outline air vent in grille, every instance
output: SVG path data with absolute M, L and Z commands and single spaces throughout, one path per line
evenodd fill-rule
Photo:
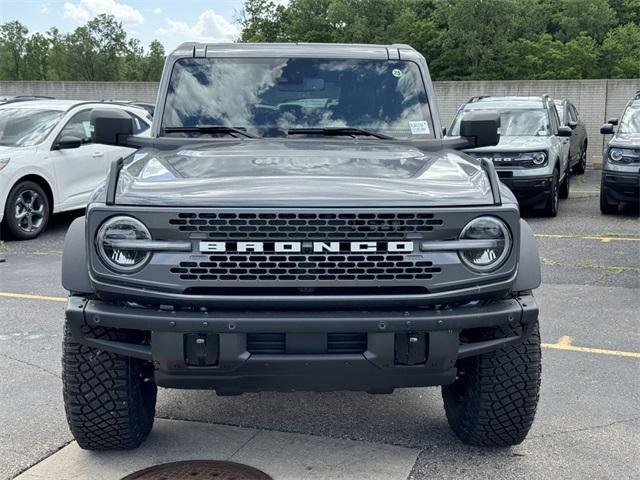
M 363 353 L 367 348 L 367 333 L 327 333 L 327 354 L 352 354 Z M 247 351 L 253 354 L 286 354 L 286 334 L 282 333 L 249 333 L 247 336 Z
M 374 254 L 341 255 L 269 254 L 234 254 L 212 255 L 205 261 L 185 261 L 170 269 L 171 273 L 178 275 L 183 280 L 252 281 L 262 280 L 277 281 L 396 281 L 429 280 L 436 274 L 441 273 L 441 268 L 433 266 L 432 262 L 412 259 L 403 255 L 380 253 Z
M 443 224 L 443 220 L 435 217 L 433 213 L 235 213 L 223 212 L 219 213 L 181 213 L 168 222 L 182 232 L 206 232 L 209 237 L 221 240 L 250 238 L 254 240 L 265 239 L 285 238 L 289 240 L 298 239 L 338 239 L 342 240 L 357 239 L 405 239 L 408 233 L 423 233 L 432 231 L 436 227 Z

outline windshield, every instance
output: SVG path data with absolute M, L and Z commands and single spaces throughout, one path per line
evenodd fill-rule
M 627 134 L 632 133 L 640 133 L 640 105 L 630 105 L 626 110 L 622 118 L 618 132 Z
M 550 128 L 548 115 L 546 109 L 516 109 L 512 110 L 502 109 L 493 109 L 487 108 L 487 110 L 491 110 L 499 112 L 500 116 L 500 136 L 546 136 L 550 135 Z M 458 114 L 451 128 L 450 135 L 455 136 L 459 135 L 460 122 L 465 113 L 472 111 L 476 111 L 481 109 L 465 109 Z
M 4 146 L 21 147 L 36 145 L 42 142 L 47 136 L 57 123 L 63 114 L 63 112 L 55 110 L 46 110 L 31 108 L 0 108 L 0 145 Z
M 419 69 L 415 63 L 403 61 L 298 58 L 245 59 L 182 59 L 177 62 L 171 76 L 161 128 L 212 126 L 228 126 L 249 131 L 262 136 L 281 136 L 296 128 L 327 128 L 346 127 L 363 129 L 395 137 L 434 136 L 427 97 Z M 220 131 L 171 133 L 171 135 L 189 136 L 206 134 L 220 136 Z

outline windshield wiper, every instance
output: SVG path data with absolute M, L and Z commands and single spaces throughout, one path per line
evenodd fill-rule
M 287 135 L 296 134 L 307 134 L 311 135 L 315 134 L 319 135 L 336 136 L 354 136 L 358 135 L 371 136 L 379 139 L 383 139 L 387 140 L 394 139 L 394 137 L 364 129 L 351 127 L 328 127 L 324 128 L 292 128 L 287 131 Z
M 241 128 L 222 125 L 212 125 L 208 126 L 199 126 L 177 127 L 164 127 L 164 133 L 224 133 L 232 135 L 234 134 L 238 134 L 248 138 L 261 138 L 249 133 Z

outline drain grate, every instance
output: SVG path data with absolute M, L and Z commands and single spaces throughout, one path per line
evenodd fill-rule
M 272 480 L 272 478 L 263 472 L 252 467 L 232 462 L 222 461 L 200 460 L 194 460 L 190 461 L 184 461 L 162 464 L 147 468 L 131 474 L 121 480 L 233 480 Z

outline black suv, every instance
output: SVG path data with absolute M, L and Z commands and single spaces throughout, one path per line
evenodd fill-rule
M 626 106 L 618 129 L 613 128 L 619 123 L 617 118 L 610 119 L 601 128 L 601 133 L 605 135 L 614 134 L 603 151 L 603 166 L 600 195 L 600 209 L 603 214 L 610 214 L 617 213 L 619 204 L 625 202 L 637 205 L 640 201 L 640 91 L 638 91 Z
M 560 120 L 560 125 L 569 127 L 573 130 L 570 141 L 569 158 L 572 173 L 578 175 L 582 174 L 586 171 L 587 159 L 588 139 L 586 126 L 579 114 L 576 107 L 568 99 L 554 101 Z
M 167 58 L 150 138 L 133 137 L 130 117 L 99 108 L 92 113 L 94 142 L 138 147 L 135 153 L 114 163 L 105 184 L 95 192 L 85 215 L 71 224 L 64 246 L 62 281 L 70 295 L 66 311 L 63 362 L 64 401 L 70 429 L 82 449 L 136 448 L 152 429 L 157 387 L 214 389 L 222 396 L 250 391 L 351 390 L 390 394 L 394 388 L 442 385 L 445 410 L 452 429 L 467 444 L 501 446 L 521 443 L 534 422 L 541 373 L 538 310 L 532 292 L 541 282 L 537 244 L 510 191 L 500 183 L 491 162 L 471 158 L 459 150 L 498 143 L 498 114 L 473 112 L 460 121 L 460 137 L 444 139 L 427 64 L 420 54 L 406 45 L 183 44 Z

